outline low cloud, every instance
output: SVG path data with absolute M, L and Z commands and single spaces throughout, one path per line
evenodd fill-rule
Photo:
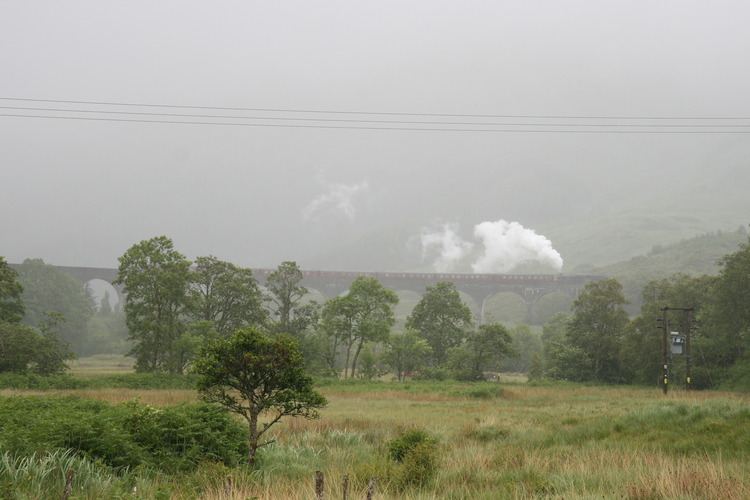
M 327 191 L 313 199 L 303 210 L 303 216 L 304 220 L 309 220 L 314 219 L 324 213 L 341 213 L 351 221 L 355 220 L 356 214 L 356 210 L 354 202 L 355 197 L 359 194 L 367 191 L 369 188 L 367 180 L 356 184 L 349 185 L 337 183 L 326 183 Z

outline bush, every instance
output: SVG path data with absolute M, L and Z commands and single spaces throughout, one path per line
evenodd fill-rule
M 415 449 L 420 444 L 426 442 L 431 442 L 436 445 L 437 440 L 426 431 L 419 429 L 412 429 L 403 432 L 397 437 L 388 442 L 388 453 L 391 458 L 398 462 L 402 462 L 408 453 Z
M 0 451 L 23 455 L 69 450 L 112 468 L 127 468 L 144 467 L 169 472 L 194 470 L 201 461 L 221 462 L 233 466 L 243 462 L 247 449 L 247 437 L 245 428 L 219 408 L 205 403 L 188 403 L 158 409 L 137 401 L 116 405 L 71 396 L 63 397 L 26 397 L 0 398 Z
M 232 468 L 243 462 L 247 453 L 247 434 L 244 426 L 240 426 L 229 414 L 219 407 L 205 403 L 183 403 L 159 409 L 135 400 L 119 405 L 126 410 L 123 425 L 133 441 L 151 455 L 147 461 L 158 463 L 158 468 L 169 471 L 191 470 L 201 461 L 220 462 Z
M 55 375 L 43 376 L 35 374 L 0 373 L 0 388 L 5 389 L 38 390 L 66 390 L 87 388 L 91 386 L 86 380 L 65 375 Z
M 446 368 L 442 367 L 437 367 L 433 368 L 426 368 L 420 373 L 415 373 L 412 380 L 429 380 L 444 381 L 450 379 L 450 373 Z
M 92 377 L 78 377 L 67 375 L 54 375 L 44 376 L 32 374 L 0 373 L 0 388 L 36 390 L 62 390 L 92 388 L 167 389 L 195 389 L 196 375 L 188 375 L 157 373 L 138 373 L 107 375 Z
M 439 469 L 439 451 L 437 443 L 425 441 L 418 444 L 408 453 L 404 457 L 397 475 L 399 485 L 404 486 L 422 486 L 431 482 Z
M 422 486 L 428 483 L 433 479 L 439 468 L 439 460 L 440 452 L 437 439 L 424 430 L 418 429 L 412 429 L 403 432 L 397 437 L 388 442 L 388 453 L 391 459 L 399 463 L 396 475 L 398 485 L 402 487 L 411 486 Z

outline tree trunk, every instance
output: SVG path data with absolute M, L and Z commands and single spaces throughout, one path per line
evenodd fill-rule
M 346 355 L 344 365 L 344 379 L 348 378 L 349 363 L 351 352 L 351 348 L 352 346 L 350 342 L 347 346 Z
M 253 413 L 248 417 L 249 435 L 248 467 L 253 468 L 255 463 L 256 454 L 258 447 L 259 435 L 257 427 L 258 427 L 258 413 Z
M 354 355 L 351 366 L 350 375 L 353 378 L 355 374 L 357 360 L 363 346 L 364 342 L 364 338 L 361 338 Z

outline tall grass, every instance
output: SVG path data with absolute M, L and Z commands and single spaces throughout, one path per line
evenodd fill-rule
M 656 390 L 621 387 L 604 388 L 573 385 L 524 385 L 417 382 L 402 383 L 327 382 L 320 389 L 331 401 L 319 420 L 286 419 L 271 429 L 276 442 L 261 449 L 257 470 L 206 462 L 189 474 L 159 474 L 152 471 L 130 471 L 121 477 L 109 471 L 110 486 L 90 486 L 89 498 L 96 498 L 95 491 L 112 490 L 98 498 L 132 498 L 132 487 L 136 487 L 138 498 L 209 499 L 314 499 L 314 475 L 317 470 L 325 472 L 327 500 L 341 499 L 341 480 L 345 474 L 350 477 L 350 498 L 362 498 L 371 476 L 377 477 L 377 500 L 584 498 L 667 499 L 678 498 L 735 499 L 750 498 L 750 397 L 720 392 L 683 393 L 675 392 L 666 397 Z M 438 468 L 428 484 L 408 484 L 400 479 L 400 465 L 389 456 L 387 443 L 408 429 L 422 429 L 435 437 L 440 454 Z M 86 390 L 86 397 L 112 400 L 120 390 Z M 169 401 L 175 395 L 173 390 L 149 390 L 153 401 Z M 232 492 L 225 497 L 227 475 L 232 477 Z M 196 398 L 195 392 L 185 391 L 184 398 Z M 28 495 L 19 498 L 46 498 Z
M 29 456 L 19 456 L 6 452 L 0 455 L 0 498 L 33 498 L 37 499 L 60 498 L 65 486 L 68 471 L 75 471 L 73 478 L 73 494 L 75 498 L 114 498 L 127 490 L 126 479 L 87 459 L 76 456 L 70 449 L 45 454 L 33 454 Z

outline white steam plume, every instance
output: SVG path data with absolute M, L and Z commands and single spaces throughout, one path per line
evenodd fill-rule
M 358 193 L 367 191 L 369 186 L 366 180 L 358 184 L 349 185 L 334 183 L 336 184 L 328 184 L 328 192 L 318 196 L 309 203 L 303 211 L 303 216 L 304 220 L 308 220 L 314 217 L 318 212 L 329 211 L 339 211 L 345 215 L 350 221 L 355 219 L 356 211 L 354 204 L 354 198 Z
M 508 222 L 502 219 L 495 222 L 483 222 L 475 226 L 474 235 L 482 241 L 485 249 L 483 254 L 472 264 L 472 268 L 475 273 L 503 273 L 524 262 L 535 261 L 548 265 L 559 271 L 563 264 L 562 256 L 552 246 L 550 240 L 530 229 L 526 229 L 519 222 Z
M 433 264 L 434 267 L 437 272 L 449 272 L 453 270 L 454 266 L 470 252 L 473 247 L 473 244 L 462 239 L 457 233 L 458 224 L 453 223 L 444 223 L 440 228 L 431 230 L 424 228 L 420 237 L 423 260 L 430 249 L 436 249 L 439 254 Z

